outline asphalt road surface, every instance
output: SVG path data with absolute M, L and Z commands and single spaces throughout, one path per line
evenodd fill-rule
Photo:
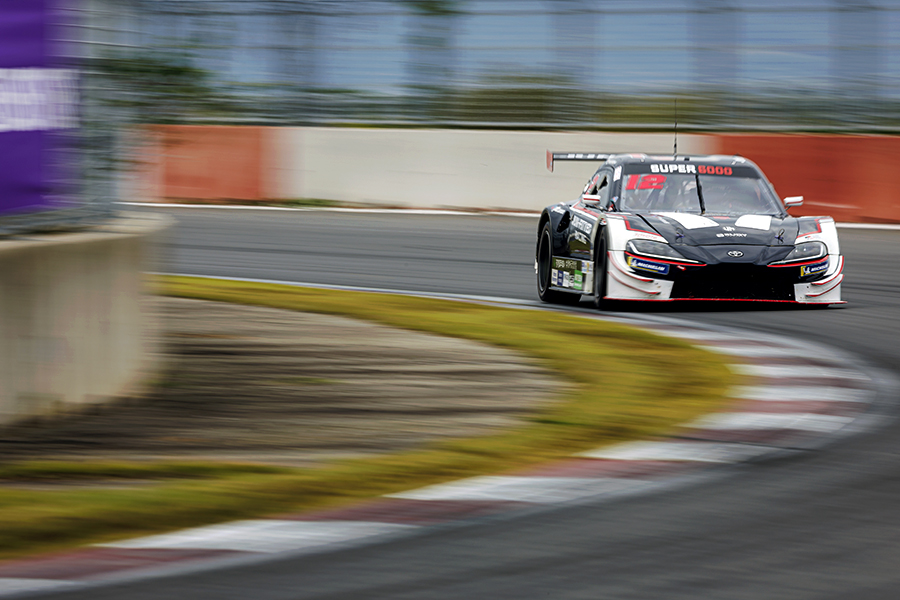
M 887 393 L 876 409 L 881 424 L 874 430 L 790 459 L 735 467 L 715 480 L 625 501 L 560 508 L 510 520 L 485 521 L 374 546 L 64 594 L 59 597 L 108 598 L 310 599 L 607 598 L 724 599 L 897 598 L 900 592 L 900 424 L 892 419 L 898 399 Z M 172 209 L 180 223 L 169 238 L 165 271 L 536 299 L 532 264 L 536 219 L 506 217 L 410 216 L 316 212 L 281 212 Z M 882 369 L 900 374 L 900 232 L 845 230 L 840 231 L 846 261 L 845 306 L 824 309 L 719 307 L 673 305 L 647 309 L 674 317 L 792 335 L 841 348 Z

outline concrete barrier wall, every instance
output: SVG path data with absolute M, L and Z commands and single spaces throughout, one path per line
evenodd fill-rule
M 168 225 L 167 219 L 143 214 L 113 221 L 101 230 L 33 236 L 26 240 L 0 240 L 0 417 L 0 423 L 58 411 L 82 404 L 100 402 L 131 391 L 154 364 L 154 320 L 143 304 L 144 274 L 152 259 L 153 241 Z
M 592 166 L 581 163 L 560 163 L 553 175 L 545 170 L 545 150 L 572 151 L 672 153 L 671 134 L 536 132 L 455 130 L 324 128 L 197 127 L 155 127 L 156 161 L 151 160 L 144 181 L 157 183 L 140 187 L 133 197 L 148 200 L 189 199 L 193 200 L 252 201 L 311 198 L 408 207 L 452 207 L 535 211 L 553 202 L 574 198 L 592 172 Z M 679 152 L 687 154 L 722 153 L 743 155 L 760 164 L 782 196 L 804 195 L 807 203 L 794 214 L 829 214 L 842 221 L 900 222 L 900 182 L 892 175 L 900 169 L 900 138 L 877 136 L 728 135 L 680 135 Z
M 198 200 L 262 200 L 310 198 L 406 207 L 498 208 L 512 210 L 539 210 L 551 202 L 575 198 L 596 166 L 582 163 L 560 163 L 552 174 L 545 167 L 545 150 L 570 151 L 672 153 L 673 137 L 668 134 L 573 133 L 458 130 L 232 127 L 244 133 L 229 135 L 224 127 L 161 126 L 150 129 L 150 144 L 143 149 L 143 184 L 133 185 L 127 194 L 145 201 Z M 689 153 L 704 153 L 710 142 L 705 137 L 681 135 L 678 150 Z
M 667 134 L 586 133 L 399 129 L 286 128 L 275 131 L 274 172 L 267 178 L 275 183 L 274 198 L 315 198 L 416 207 L 495 208 L 538 211 L 549 203 L 575 198 L 598 164 L 558 163 L 554 173 L 547 172 L 545 154 L 548 149 L 559 151 L 672 153 L 673 137 Z M 700 136 L 680 136 L 679 147 L 682 152 L 703 153 L 709 141 Z

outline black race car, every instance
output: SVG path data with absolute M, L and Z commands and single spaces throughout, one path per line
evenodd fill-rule
M 539 220 L 535 262 L 539 297 L 546 302 L 576 302 L 584 295 L 592 297 L 598 305 L 604 299 L 655 301 L 690 300 L 728 300 L 831 304 L 840 303 L 843 263 L 835 224 L 831 217 L 791 217 L 786 209 L 802 204 L 803 197 L 780 198 L 757 165 L 740 156 L 651 156 L 644 154 L 548 153 L 547 166 L 552 172 L 554 160 L 603 161 L 577 199 L 546 207 Z

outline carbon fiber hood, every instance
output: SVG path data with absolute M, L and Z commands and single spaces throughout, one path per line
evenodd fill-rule
M 644 222 L 661 235 L 677 250 L 687 258 L 710 264 L 731 262 L 765 264 L 782 259 L 791 251 L 798 232 L 798 223 L 796 218 L 789 216 L 784 218 L 765 215 L 744 215 L 739 217 L 721 216 L 704 216 L 682 213 L 639 214 Z

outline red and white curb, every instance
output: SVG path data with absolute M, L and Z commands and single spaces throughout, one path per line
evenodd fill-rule
M 688 476 L 712 467 L 753 460 L 775 454 L 814 448 L 842 434 L 852 432 L 876 395 L 879 383 L 847 355 L 832 349 L 779 337 L 756 335 L 742 330 L 708 329 L 661 317 L 612 317 L 617 320 L 679 338 L 727 356 L 732 370 L 748 377 L 747 385 L 724 391 L 731 399 L 726 408 L 687 424 L 674 437 L 619 444 L 587 452 L 565 460 L 511 474 L 475 477 L 402 492 L 341 509 L 220 524 L 93 546 L 68 552 L 0 563 L 0 595 L 8 596 L 132 579 L 262 558 L 277 553 L 312 553 L 368 544 L 421 531 L 428 527 L 532 508 L 621 497 L 689 480 Z

